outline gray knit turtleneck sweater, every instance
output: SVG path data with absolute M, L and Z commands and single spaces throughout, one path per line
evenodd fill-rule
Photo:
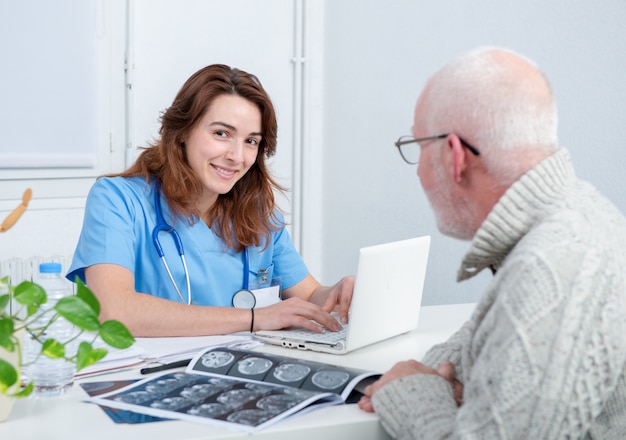
M 435 368 L 444 360 L 455 363 L 457 377 L 464 385 L 463 405 L 456 407 L 450 383 L 435 375 L 414 375 L 391 382 L 374 395 L 373 404 L 385 428 L 393 437 L 424 439 L 458 438 L 469 439 L 626 439 L 626 218 L 592 187 L 576 178 L 567 151 L 560 150 L 527 173 L 506 192 L 477 232 L 459 271 L 458 280 L 468 279 L 488 266 L 498 270 L 469 321 L 445 343 L 432 347 L 422 361 Z

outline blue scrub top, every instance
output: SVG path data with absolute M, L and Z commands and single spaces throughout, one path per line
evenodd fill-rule
M 92 265 L 106 263 L 119 265 L 127 268 L 134 274 L 136 291 L 180 302 L 179 297 L 156 250 L 152 238 L 152 231 L 156 224 L 154 201 L 154 184 L 146 182 L 143 177 L 124 178 L 116 177 L 98 179 L 91 189 L 87 199 L 83 227 L 67 278 L 73 282 L 78 275 L 84 283 L 84 269 Z M 191 284 L 192 302 L 199 305 L 218 306 L 232 306 L 232 295 L 243 287 L 243 254 L 226 248 L 225 243 L 201 220 L 190 225 L 186 218 L 178 217 L 175 221 L 165 201 L 161 196 L 161 208 L 166 222 L 177 230 L 182 242 Z M 264 251 L 262 247 L 248 247 L 249 267 L 249 278 L 252 289 L 254 283 L 262 278 L 280 277 L 282 290 L 288 288 L 303 280 L 308 274 L 308 270 L 294 246 L 287 231 L 283 228 L 273 233 L 268 247 Z M 159 237 L 169 268 L 186 303 L 187 297 L 187 287 L 183 265 L 170 233 L 161 231 Z

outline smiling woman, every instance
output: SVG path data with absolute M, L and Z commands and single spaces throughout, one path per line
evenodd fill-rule
M 203 190 L 196 203 L 196 210 L 210 227 L 212 221 L 208 215 L 210 208 L 217 202 L 218 195 L 228 193 L 239 180 L 245 175 L 255 162 L 262 138 L 261 131 L 261 120 L 259 108 L 242 97 L 234 95 L 222 95 L 217 97 L 199 122 L 191 131 L 184 143 L 189 164 L 202 184 Z
M 314 321 L 333 331 L 341 327 L 329 313 L 338 305 L 345 320 L 351 299 L 353 278 L 345 278 L 332 288 L 323 287 L 311 276 L 286 231 L 283 215 L 276 206 L 274 192 L 283 190 L 269 172 L 265 161 L 276 152 L 277 124 L 274 106 L 257 77 L 241 70 L 218 64 L 202 68 L 187 80 L 161 119 L 160 137 L 141 152 L 134 165 L 122 173 L 101 178 L 93 185 L 87 200 L 84 225 L 68 276 L 71 281 L 76 277 L 85 281 L 102 302 L 103 315 L 124 321 L 137 336 L 166 336 L 216 334 L 259 329 L 274 329 L 298 325 L 321 331 Z M 252 301 L 245 311 L 233 307 L 233 294 L 243 290 L 254 294 L 278 284 L 286 301 L 273 302 L 256 310 Z

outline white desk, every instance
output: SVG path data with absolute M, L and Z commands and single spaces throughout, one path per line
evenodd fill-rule
M 152 440 L 211 439 L 246 439 L 250 434 L 186 421 L 167 421 L 138 424 L 116 424 L 96 405 L 81 402 L 87 394 L 76 384 L 68 395 L 56 398 L 28 398 L 17 401 L 8 420 L 0 425 L 0 438 L 9 440 L 30 439 L 70 440 L 81 439 L 97 440 L 101 439 L 128 440 L 148 439 Z M 380 372 L 384 372 L 398 361 L 410 358 L 421 358 L 428 348 L 447 339 L 471 314 L 475 304 L 451 305 L 422 307 L 417 330 L 344 355 L 319 354 L 263 345 L 259 350 L 267 352 L 303 358 L 331 364 L 349 366 Z M 320 408 L 309 413 L 294 416 L 253 434 L 256 438 L 277 440 L 294 438 L 299 440 L 314 439 L 388 439 L 376 415 L 362 412 L 353 404 Z M 140 377 L 136 370 L 84 380 L 91 381 Z M 205 339 L 210 346 L 210 336 L 198 340 Z

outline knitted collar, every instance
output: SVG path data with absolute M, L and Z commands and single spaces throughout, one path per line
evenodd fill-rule
M 576 179 L 569 153 L 564 149 L 560 149 L 556 153 L 542 161 L 526 173 L 508 189 L 494 207 L 476 233 L 457 273 L 457 281 L 468 279 L 478 274 L 485 268 L 497 269 L 517 243 L 545 213 L 546 207 L 562 199 L 567 186 Z

